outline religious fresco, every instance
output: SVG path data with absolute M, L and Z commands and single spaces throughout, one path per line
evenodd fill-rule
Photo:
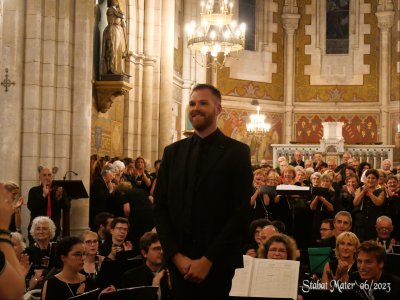
M 319 144 L 323 134 L 323 127 L 322 122 L 344 122 L 342 133 L 346 144 L 372 144 L 380 141 L 380 135 L 379 130 L 380 122 L 380 118 L 379 114 L 295 114 L 295 141 L 298 143 L 311 143 Z
M 390 144 L 395 145 L 393 161 L 399 163 L 400 163 L 400 113 L 391 113 L 390 116 Z
M 276 43 L 278 51 L 272 53 L 272 62 L 276 64 L 277 72 L 272 74 L 272 83 L 259 82 L 247 80 L 235 79 L 230 77 L 230 69 L 228 66 L 217 71 L 217 86 L 223 95 L 238 97 L 245 97 L 255 99 L 260 99 L 276 101 L 283 101 L 284 83 L 284 62 L 283 64 L 284 56 L 284 34 L 281 16 L 279 12 L 282 12 L 283 1 L 274 0 L 278 5 L 278 12 L 273 14 L 273 23 L 277 24 L 278 32 L 273 34 L 273 43 Z
M 300 102 L 377 102 L 379 98 L 378 91 L 379 67 L 379 37 L 379 30 L 377 26 L 377 20 L 375 15 L 377 3 L 377 0 L 364 0 L 364 3 L 371 5 L 371 13 L 364 14 L 364 23 L 370 25 L 370 34 L 364 34 L 364 43 L 370 46 L 370 54 L 364 54 L 364 63 L 370 66 L 370 74 L 363 76 L 364 81 L 363 85 L 350 85 L 346 86 L 332 85 L 310 85 L 310 76 L 304 74 L 304 69 L 305 65 L 310 65 L 310 55 L 305 55 L 305 49 L 306 45 L 310 45 L 311 41 L 310 36 L 305 33 L 305 26 L 311 24 L 311 15 L 306 13 L 306 6 L 311 4 L 313 0 L 306 0 L 302 1 L 298 1 L 299 13 L 301 16 L 298 29 L 296 35 L 296 65 L 295 88 L 295 101 Z
M 249 145 L 251 151 L 252 161 L 255 162 L 257 157 L 256 148 L 256 140 L 248 135 L 246 129 L 246 123 L 249 119 L 250 114 L 256 113 L 252 111 L 224 108 L 218 118 L 218 126 L 225 135 Z M 278 144 L 283 142 L 283 123 L 284 115 L 281 113 L 267 113 L 260 110 L 260 114 L 266 115 L 266 122 L 271 124 L 271 128 L 269 132 L 265 134 L 265 136 L 262 140 L 257 150 L 258 154 L 258 160 L 265 159 L 272 161 L 272 149 L 271 144 Z
M 396 26 L 396 20 L 400 20 L 400 12 L 399 1 L 393 1 L 395 7 L 394 8 L 395 13 L 394 20 L 395 20 L 392 29 L 391 39 L 392 37 L 391 46 L 391 64 L 393 67 L 391 70 L 391 90 L 390 101 L 400 101 L 400 49 L 399 45 L 400 33 L 400 26 Z

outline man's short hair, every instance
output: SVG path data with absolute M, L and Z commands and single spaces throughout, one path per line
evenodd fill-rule
M 384 221 L 388 221 L 386 222 L 390 223 L 391 227 L 393 224 L 392 219 L 390 217 L 383 215 L 379 217 L 376 220 L 376 224 L 377 226 L 380 222 Z
M 344 210 L 340 211 L 335 215 L 334 219 L 334 223 L 335 223 L 338 217 L 341 216 L 346 216 L 349 220 L 351 226 L 352 224 L 352 218 L 351 214 L 347 211 L 342 211 Z
M 121 217 L 117 217 L 116 219 L 115 217 L 111 223 L 111 228 L 114 229 L 116 225 L 116 224 L 120 223 L 129 225 L 128 226 L 128 229 L 130 225 L 128 219 L 126 218 Z
M 361 251 L 368 254 L 372 254 L 376 259 L 378 263 L 381 263 L 385 261 L 386 253 L 385 248 L 380 245 L 375 241 L 371 240 L 366 241 L 362 242 L 357 251 L 357 257 Z
M 99 212 L 95 217 L 95 221 L 94 219 L 95 226 L 97 230 L 101 227 L 99 226 L 102 225 L 105 227 L 107 226 L 107 220 L 111 218 L 114 218 L 114 215 L 110 213 L 106 212 Z
M 220 91 L 214 86 L 210 84 L 198 84 L 192 89 L 191 96 L 195 91 L 200 90 L 209 90 L 219 103 L 221 103 L 222 96 L 221 95 Z
M 147 253 L 151 245 L 152 244 L 158 242 L 159 240 L 157 233 L 150 231 L 149 232 L 145 232 L 142 236 L 139 241 L 140 247 L 140 249 Z
M 330 227 L 330 230 L 333 230 L 334 228 L 334 224 L 333 222 L 334 220 L 330 218 L 328 219 L 323 219 L 321 223 L 321 224 L 323 223 L 327 224 L 325 223 L 328 223 Z
M 158 166 L 156 165 L 159 164 L 161 163 L 161 160 L 159 159 L 157 160 L 155 160 L 154 163 L 154 167 Z

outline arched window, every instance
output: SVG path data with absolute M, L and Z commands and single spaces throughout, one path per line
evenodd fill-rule
M 242 23 L 242 22 L 246 23 L 245 51 L 246 50 L 250 50 L 254 51 L 255 49 L 255 43 L 256 21 L 256 0 L 240 0 L 239 3 L 239 22 Z
M 326 54 L 345 54 L 349 53 L 349 4 L 350 0 L 327 0 L 326 4 Z

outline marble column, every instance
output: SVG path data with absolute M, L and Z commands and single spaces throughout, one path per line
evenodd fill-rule
M 154 16 L 155 4 L 154 0 L 146 0 L 144 8 L 144 56 L 145 54 L 143 70 L 143 89 L 142 112 L 142 120 L 141 143 L 142 146 L 141 151 L 141 155 L 148 161 L 152 159 L 151 155 L 152 153 L 152 114 L 153 92 L 153 76 L 155 59 L 153 58 L 154 38 Z
M 285 1 L 282 17 L 283 26 L 285 30 L 284 62 L 286 62 L 284 70 L 284 88 L 285 110 L 285 137 L 284 142 L 289 143 L 292 137 L 293 104 L 294 102 L 295 76 L 295 32 L 298 27 L 300 16 L 298 13 L 298 9 L 296 5 L 296 1 Z
M 162 1 L 162 9 L 161 22 L 162 26 L 161 31 L 161 44 L 160 67 L 160 107 L 159 146 L 159 153 L 163 153 L 163 149 L 172 142 L 172 130 L 171 132 L 172 117 L 173 81 L 174 46 L 174 30 L 175 8 L 175 0 L 169 1 Z
M 381 142 L 386 145 L 389 141 L 388 137 L 389 125 L 389 116 L 388 107 L 390 100 L 390 91 L 391 57 L 391 29 L 393 25 L 394 17 L 395 13 L 393 9 L 393 3 L 389 0 L 381 0 L 378 5 L 376 15 L 378 22 L 378 27 L 380 30 L 380 45 L 379 68 L 379 95 L 381 107 L 380 106 L 381 116 Z
M 93 62 L 93 27 L 94 21 L 92 0 L 75 1 L 74 10 L 74 28 L 79 28 L 79 34 L 74 34 L 73 47 L 72 100 L 71 150 L 71 159 L 70 168 L 78 173 L 88 192 L 90 181 L 90 167 L 91 125 L 92 101 L 92 82 L 93 74 L 91 66 Z M 89 203 L 88 199 L 80 199 L 72 201 L 71 214 L 71 235 L 76 235 L 88 227 Z

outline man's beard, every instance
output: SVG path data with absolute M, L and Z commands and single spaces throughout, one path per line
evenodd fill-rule
M 193 128 L 200 132 L 208 128 L 213 123 L 214 119 L 215 118 L 211 115 L 208 115 L 204 113 L 196 113 L 196 115 L 200 115 L 201 117 L 202 118 L 197 121 L 194 121 L 194 116 L 193 118 L 190 114 L 189 117 L 190 121 L 192 124 Z

